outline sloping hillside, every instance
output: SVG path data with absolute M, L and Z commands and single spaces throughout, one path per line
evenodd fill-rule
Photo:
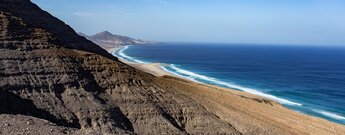
M 0 104 L 0 114 L 23 114 L 48 120 L 61 126 L 76 128 L 92 132 L 130 134 L 136 133 L 147 134 L 220 133 L 238 133 L 235 129 L 189 98 L 161 88 L 153 83 L 154 76 L 141 72 L 122 63 L 91 42 L 79 36 L 67 25 L 37 7 L 28 0 L 1 0 L 0 10 L 0 37 L 1 41 L 0 52 Z

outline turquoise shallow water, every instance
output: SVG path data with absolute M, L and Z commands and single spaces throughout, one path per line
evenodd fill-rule
M 168 44 L 166 45 L 127 46 L 114 51 L 114 55 L 133 62 L 144 63 L 166 63 L 161 67 L 167 71 L 185 78 L 199 82 L 206 83 L 223 87 L 236 89 L 263 96 L 276 101 L 293 110 L 319 117 L 345 125 L 345 48 L 337 47 L 323 47 L 283 46 L 245 45 L 205 44 Z

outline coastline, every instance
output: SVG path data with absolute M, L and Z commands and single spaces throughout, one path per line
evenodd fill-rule
M 176 78 L 186 79 L 182 77 L 171 73 L 166 71 L 165 70 L 161 68 L 161 63 L 139 63 L 127 61 L 121 58 L 118 58 L 120 61 L 131 66 L 140 70 L 151 74 L 157 77 L 169 76 L 178 77 Z M 108 52 L 112 54 L 112 52 L 119 48 L 110 48 L 105 50 L 109 51 Z
M 169 78 L 169 76 L 172 77 L 178 78 L 185 82 L 188 82 L 211 88 L 218 89 L 218 90 L 231 91 L 235 93 L 242 94 L 247 96 L 250 95 L 251 97 L 264 98 L 266 97 L 264 97 L 247 92 L 235 90 L 236 89 L 226 88 L 225 88 L 218 86 L 204 83 L 190 80 L 184 77 L 177 75 L 176 75 L 165 70 L 161 67 L 162 63 L 139 63 L 127 61 L 121 58 L 116 57 L 120 60 L 120 61 L 133 67 L 139 70 L 150 74 L 160 78 L 167 77 Z M 120 49 L 118 48 L 110 48 L 105 50 L 112 54 L 116 49 Z M 266 99 L 269 100 L 271 99 Z M 275 102 L 274 100 L 273 102 Z M 279 102 L 278 104 L 280 104 Z
M 161 68 L 161 63 L 140 63 L 130 62 L 120 58 L 118 58 L 120 61 L 126 64 L 138 69 L 147 73 L 149 73 L 157 77 L 170 76 L 177 77 L 183 79 L 182 77 L 175 75 L 166 71 Z
M 183 82 L 193 83 L 201 86 L 205 86 L 211 88 L 219 90 L 230 91 L 237 94 L 253 97 L 257 98 L 261 98 L 267 100 L 269 100 L 275 102 L 280 105 L 282 104 L 262 96 L 258 95 L 243 91 L 241 91 L 229 88 L 226 88 L 218 86 L 200 82 L 191 80 L 182 76 L 177 75 L 169 72 L 163 69 L 162 67 L 162 63 L 141 63 L 131 62 L 121 58 L 117 57 L 120 61 L 135 68 L 139 70 L 150 74 L 155 76 L 159 78 L 168 77 L 169 79 L 169 76 L 172 77 L 181 79 Z M 118 48 L 110 48 L 105 50 L 112 54 L 116 49 L 120 49 Z
M 297 103 L 293 102 L 283 99 L 278 98 L 273 96 L 264 94 L 260 92 L 255 91 L 251 92 L 246 91 L 242 90 L 237 90 L 233 88 L 227 88 L 215 85 L 204 83 L 199 81 L 193 80 L 187 77 L 182 76 L 168 71 L 163 68 L 164 63 L 144 63 L 132 62 L 119 57 L 117 57 L 120 61 L 135 68 L 139 70 L 153 75 L 157 77 L 161 77 L 168 76 L 174 77 L 190 82 L 196 83 L 200 85 L 206 86 L 219 89 L 228 90 L 239 92 L 247 93 L 254 96 L 259 97 L 265 98 L 269 100 L 272 100 L 276 102 L 278 101 L 282 101 L 289 104 L 293 105 L 302 106 L 302 104 Z M 121 48 L 119 47 L 115 48 L 110 48 L 106 49 L 108 52 L 114 56 L 113 52 Z M 283 103 L 278 103 L 281 104 Z
M 310 115 L 295 111 L 291 109 L 285 107 L 281 104 L 277 102 L 262 96 L 247 92 L 235 90 L 230 88 L 224 88 L 219 86 L 207 84 L 200 82 L 193 81 L 181 76 L 179 76 L 164 70 L 161 66 L 161 63 L 142 63 L 130 62 L 120 58 L 117 58 L 122 62 L 142 71 L 153 75 L 163 80 L 175 81 L 184 85 L 189 85 L 193 88 L 196 88 L 202 91 L 194 92 L 191 90 L 183 90 L 179 89 L 179 91 L 191 97 L 195 100 L 205 105 L 205 107 L 217 111 L 216 109 L 220 109 L 219 115 L 229 120 L 228 111 L 233 111 L 228 109 L 227 112 L 224 112 L 225 108 L 230 106 L 231 109 L 235 108 L 245 112 L 252 111 L 253 115 L 257 115 L 257 117 L 265 117 L 268 121 L 272 120 L 276 125 L 278 120 L 279 126 L 285 125 L 289 126 L 294 123 L 296 125 L 294 127 L 303 129 L 306 131 L 300 130 L 306 133 L 319 133 L 328 133 L 330 132 L 325 132 L 315 129 L 320 128 L 325 129 L 333 131 L 337 131 L 335 134 L 339 133 L 339 131 L 345 132 L 345 126 L 325 119 Z M 209 103 L 210 101 L 205 102 L 204 100 L 209 98 L 214 102 L 219 102 L 224 106 L 219 108 L 217 103 L 217 107 L 213 103 Z M 106 50 L 112 54 L 117 48 L 111 48 Z M 235 105 L 228 105 L 233 103 L 232 100 L 237 100 L 233 101 L 239 103 Z M 312 125 L 305 130 L 305 124 Z M 222 101 L 225 97 L 230 101 Z M 244 98 L 245 102 L 239 101 L 238 100 L 243 100 Z M 250 103 L 246 103 L 249 99 Z

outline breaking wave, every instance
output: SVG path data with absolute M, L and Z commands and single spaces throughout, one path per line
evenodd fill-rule
M 210 77 L 196 73 L 183 69 L 179 68 L 175 65 L 173 64 L 168 65 L 170 66 L 161 66 L 164 70 L 184 78 L 190 79 L 197 82 L 207 82 L 207 83 L 216 85 L 228 88 L 236 89 L 250 93 L 268 98 L 269 99 L 276 101 L 282 104 L 291 105 L 302 106 L 302 104 L 291 101 L 271 95 L 264 93 L 254 89 L 241 86 L 237 85 L 227 82 L 219 80 L 215 78 Z
M 124 51 L 128 49 L 128 46 L 124 46 L 122 47 L 121 47 L 118 49 L 114 51 L 113 50 L 113 55 L 121 59 L 123 59 L 130 62 L 142 63 L 146 63 L 146 62 L 136 59 L 125 54 Z
M 313 111 L 321 114 L 328 117 L 339 120 L 345 120 L 345 117 L 337 114 L 335 113 L 325 111 L 321 110 L 313 110 Z

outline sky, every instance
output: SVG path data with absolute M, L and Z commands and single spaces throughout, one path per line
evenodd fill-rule
M 45 10 L 62 20 L 77 31 L 90 35 L 106 30 L 113 33 L 153 41 L 186 42 L 227 43 L 271 44 L 312 45 L 338 45 L 345 46 L 345 0 L 31 0 Z

